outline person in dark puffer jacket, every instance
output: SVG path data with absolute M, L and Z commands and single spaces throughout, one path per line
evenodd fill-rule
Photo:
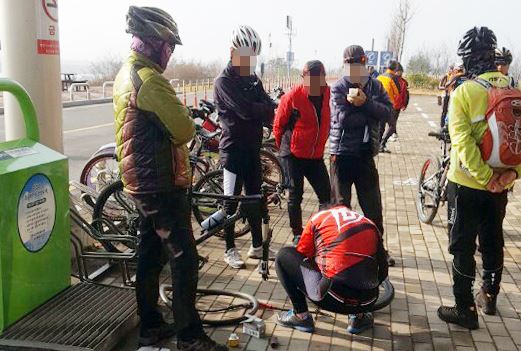
M 347 75 L 338 80 L 331 88 L 331 117 L 330 140 L 331 165 L 330 170 L 332 194 L 332 203 L 342 203 L 351 209 L 352 186 L 355 185 L 360 206 L 365 216 L 374 222 L 381 234 L 384 232 L 382 206 L 378 172 L 373 158 L 377 155 L 380 143 L 380 124 L 391 116 L 392 104 L 381 83 L 376 79 L 370 78 L 365 64 L 367 59 L 362 47 L 355 45 L 346 48 L 344 52 L 344 62 L 346 66 Z M 390 259 L 389 264 L 394 266 L 394 260 Z

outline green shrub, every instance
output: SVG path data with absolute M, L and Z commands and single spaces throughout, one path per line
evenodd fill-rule
M 406 75 L 406 79 L 408 80 L 410 88 L 425 89 L 432 90 L 438 88 L 439 81 L 437 78 L 424 73 L 411 73 Z

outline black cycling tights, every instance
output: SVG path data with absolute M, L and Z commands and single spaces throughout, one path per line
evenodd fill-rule
M 324 285 L 328 282 L 322 275 L 318 267 L 312 262 L 308 262 L 305 256 L 301 254 L 293 247 L 284 247 L 278 251 L 275 265 L 277 275 L 280 281 L 292 303 L 295 313 L 302 313 L 308 311 L 306 298 L 309 298 L 315 305 L 324 310 L 329 311 L 334 313 L 347 314 L 366 312 L 371 308 L 371 304 L 363 306 L 348 305 L 334 297 L 334 295 L 347 297 L 354 300 L 371 301 L 375 298 L 373 291 L 359 291 L 360 295 L 356 296 L 353 289 L 348 289 L 343 285 L 336 284 L 334 281 L 329 287 Z M 330 289 L 335 295 L 329 293 Z
M 254 152 L 253 151 L 235 151 L 221 152 L 220 159 L 224 166 L 224 178 L 223 183 L 225 195 L 237 195 L 241 194 L 243 187 L 245 195 L 256 195 L 261 193 L 262 177 L 262 171 L 259 151 Z M 251 229 L 252 237 L 252 245 L 256 248 L 262 246 L 262 205 L 256 206 L 248 206 L 246 216 Z M 235 247 L 234 225 L 233 224 L 225 228 L 226 251 Z M 237 202 L 226 202 L 224 207 L 227 215 L 233 215 L 237 208 Z

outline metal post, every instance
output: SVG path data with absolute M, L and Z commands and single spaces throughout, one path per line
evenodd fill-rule
M 183 99 L 183 103 L 186 107 L 187 102 L 186 93 L 186 87 L 184 79 L 183 81 L 182 88 Z
M 114 85 L 114 81 L 105 81 L 102 86 L 102 90 L 103 98 L 106 98 L 106 87 L 108 86 L 112 86 Z
M 198 83 L 197 79 L 196 82 L 194 96 L 194 108 L 197 107 L 198 103 L 198 88 L 197 81 Z
M 2 48 L 1 52 L 2 56 L 3 75 L 20 83 L 28 92 L 35 106 L 37 114 L 39 127 L 42 132 L 41 142 L 54 150 L 63 151 L 62 122 L 61 79 L 60 65 L 58 23 L 58 9 L 55 1 L 25 0 L 1 0 L 0 5 L 0 28 Z M 6 140 L 13 140 L 25 137 L 25 128 L 23 116 L 14 97 L 9 94 L 4 94 Z

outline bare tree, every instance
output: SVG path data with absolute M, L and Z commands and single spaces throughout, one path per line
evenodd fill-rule
M 90 84 L 100 84 L 105 81 L 109 81 L 114 80 L 123 63 L 122 59 L 114 55 L 109 55 L 99 60 L 90 64 L 90 72 L 94 77 L 94 79 L 90 80 Z
M 428 51 L 428 56 L 430 57 L 431 69 L 431 73 L 436 76 L 440 76 L 445 74 L 449 66 L 453 63 L 454 59 L 454 55 L 451 55 L 450 51 L 445 43 L 444 45 L 439 46 Z
M 413 74 L 417 73 L 430 74 L 433 69 L 430 59 L 429 54 L 425 51 L 421 51 L 416 54 L 410 57 L 409 61 L 407 65 L 407 73 L 411 73 Z
M 408 27 L 409 23 L 413 18 L 415 13 L 411 6 L 410 0 L 400 0 L 399 6 L 394 15 L 391 22 L 391 27 L 387 38 L 388 40 L 388 49 L 394 52 L 398 60 L 401 61 L 404 49 L 405 40 Z
M 191 60 L 191 61 L 172 59 L 169 64 L 164 74 L 168 79 L 175 78 L 183 80 L 194 80 L 211 78 L 215 78 L 219 74 L 223 67 L 223 63 L 219 61 L 215 61 L 208 63 L 204 63 Z

